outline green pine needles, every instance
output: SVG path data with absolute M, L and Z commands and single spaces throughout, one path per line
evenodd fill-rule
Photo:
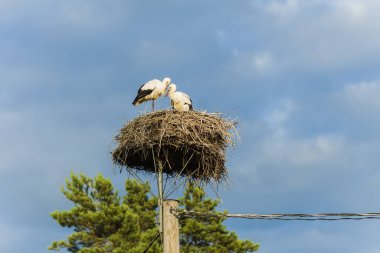
M 144 252 L 148 245 L 158 235 L 158 229 L 156 224 L 157 206 L 157 199 L 148 195 L 150 188 L 148 183 L 141 184 L 134 180 L 126 180 L 125 187 L 127 192 L 125 196 L 120 197 L 118 191 L 114 189 L 111 181 L 99 175 L 92 179 L 83 174 L 78 175 L 72 174 L 70 179 L 66 181 L 66 187 L 62 189 L 63 194 L 75 205 L 69 210 L 55 211 L 50 214 L 61 226 L 70 228 L 74 231 L 64 240 L 53 242 L 49 249 L 54 250 L 66 249 L 70 252 L 77 253 L 123 253 L 127 252 L 136 253 Z M 180 221 L 180 236 L 181 252 L 187 253 L 194 252 L 216 253 L 223 252 L 239 253 L 252 252 L 258 250 L 259 245 L 247 240 L 239 240 L 235 232 L 229 232 L 222 223 L 225 218 L 219 217 L 211 217 L 207 218 L 187 218 Z M 203 190 L 192 185 L 188 185 L 183 196 L 180 200 L 180 206 L 187 210 L 217 213 L 216 208 L 219 201 L 206 198 Z M 162 252 L 159 238 L 150 248 L 148 252 Z
M 181 252 L 192 253 L 219 253 L 223 252 L 234 253 L 241 253 L 257 251 L 259 249 L 259 245 L 248 240 L 239 240 L 236 234 L 227 230 L 225 226 L 221 223 L 227 218 L 215 216 L 216 217 L 208 217 L 186 218 L 180 222 L 180 238 Z M 204 190 L 191 184 L 189 184 L 186 189 L 183 196 L 180 200 L 180 206 L 186 210 L 191 211 L 220 214 L 222 212 L 217 212 L 215 208 L 219 205 L 219 200 L 213 200 L 209 198 L 205 198 L 205 194 Z M 227 210 L 223 213 L 227 214 Z

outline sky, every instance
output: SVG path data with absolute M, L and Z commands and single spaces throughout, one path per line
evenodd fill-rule
M 380 212 L 380 71 L 380 2 L 376 0 L 242 0 L 233 1 L 213 0 L 102 1 L 98 0 L 60 1 L 36 0 L 0 0 L 0 192 L 0 253 L 45 252 L 52 241 L 63 239 L 71 232 L 62 228 L 49 216 L 50 212 L 69 208 L 70 204 L 59 191 L 72 172 L 94 176 L 101 172 L 120 187 L 128 175 L 114 173 L 110 154 L 114 145 L 113 139 L 122 125 L 150 108 L 150 104 L 133 107 L 132 102 L 140 85 L 152 79 L 171 78 L 178 88 L 191 96 L 195 109 L 221 113 L 225 116 L 239 120 L 240 137 L 237 147 L 228 156 L 230 186 L 219 191 L 222 202 L 220 209 L 235 213 Z M 351 221 L 260 221 L 235 219 L 226 221 L 227 228 L 235 231 L 241 239 L 249 239 L 261 244 L 260 253 L 303 253 L 358 252 L 377 253 L 380 246 L 378 235 L 380 220 Z M 158 102 L 158 108 L 167 108 L 170 102 L 165 98 Z

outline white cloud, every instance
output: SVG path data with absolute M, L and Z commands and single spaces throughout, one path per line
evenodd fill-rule
M 348 124 L 346 127 L 348 129 L 352 126 L 352 134 L 355 136 L 361 136 L 365 138 L 371 138 L 367 141 L 379 137 L 380 118 L 378 116 L 380 113 L 380 82 L 376 80 L 374 81 L 364 81 L 346 85 L 340 90 L 331 95 L 331 106 L 338 115 L 339 119 Z M 354 130 L 360 127 L 360 133 Z
M 242 133 L 244 139 L 250 139 L 249 143 L 243 143 L 246 151 L 244 156 L 236 166 L 238 170 L 233 172 L 247 180 L 249 178 L 249 182 L 265 189 L 268 187 L 268 180 L 278 182 L 278 186 L 287 191 L 296 191 L 304 187 L 306 188 L 316 186 L 314 181 L 316 177 L 323 178 L 324 172 L 334 173 L 342 168 L 341 165 L 348 161 L 345 157 L 348 152 L 347 148 L 348 142 L 344 135 L 336 132 L 327 131 L 323 131 L 305 134 L 299 134 L 294 130 L 299 128 L 295 125 L 300 123 L 298 113 L 302 105 L 296 103 L 290 98 L 280 99 L 276 106 L 272 108 L 251 123 L 244 123 L 246 131 Z M 276 192 L 275 189 L 267 189 L 271 192 Z M 249 133 L 254 133 L 254 135 L 249 135 Z
M 361 1 L 355 0 L 351 0 L 353 1 L 339 1 L 335 2 L 337 9 L 338 10 L 342 13 L 344 13 L 346 18 L 348 18 L 352 21 L 358 21 L 366 17 L 366 14 L 368 14 L 368 7 L 369 7 L 368 3 L 370 3 L 370 5 L 375 4 L 377 4 L 372 1 L 367 1 L 359 0 Z
M 276 163 L 286 162 L 288 165 L 303 166 L 317 165 L 319 163 L 331 159 L 335 159 L 344 143 L 342 137 L 329 134 L 321 134 L 308 138 L 300 139 L 296 137 L 284 136 L 280 138 L 277 136 L 273 136 L 263 141 L 262 144 L 260 156 L 266 162 L 270 161 Z
M 297 110 L 297 106 L 291 99 L 285 99 L 278 107 L 267 113 L 264 119 L 264 129 L 271 129 L 263 137 L 259 145 L 259 157 L 265 162 L 271 161 L 272 162 L 286 162 L 295 165 L 312 165 L 330 159 L 338 154 L 344 142 L 343 137 L 330 133 L 322 133 L 309 137 L 299 137 L 289 130 L 287 124 L 292 118 L 292 114 Z
M 254 37 L 266 42 L 260 46 L 260 50 L 272 52 L 272 55 L 276 55 L 276 62 L 277 68 L 291 68 L 298 72 L 306 69 L 310 71 L 343 69 L 360 65 L 371 59 L 376 61 L 380 52 L 380 34 L 374 31 L 379 31 L 380 15 L 380 2 L 372 0 L 362 1 L 351 0 L 333 1 L 312 0 L 307 1 L 286 0 L 288 1 L 263 1 L 253 4 L 254 15 L 248 12 L 246 18 L 251 29 L 247 32 L 253 33 Z M 265 23 L 265 29 L 261 28 Z
M 260 71 L 266 70 L 266 69 L 270 68 L 270 67 L 272 63 L 272 58 L 270 54 L 258 54 L 253 57 L 253 64 L 256 69 Z
M 302 15 L 302 12 L 312 10 L 318 8 L 324 8 L 323 16 L 325 17 L 329 15 L 335 16 L 335 14 L 340 14 L 335 17 L 339 17 L 347 21 L 358 21 L 362 18 L 366 18 L 366 14 L 368 14 L 370 7 L 379 6 L 379 3 L 375 0 L 337 0 L 333 1 L 325 0 L 311 0 L 307 1 L 291 0 L 272 0 L 270 1 L 265 1 L 262 6 L 266 13 L 281 19 L 297 18 L 296 14 L 297 15 Z M 259 6 L 256 4 L 252 5 L 257 8 Z
M 260 52 L 260 51 L 252 53 L 250 52 L 241 52 L 238 50 L 233 50 L 233 56 L 231 66 L 232 64 L 232 69 L 238 76 L 247 77 L 251 77 L 266 76 L 273 73 L 275 70 L 275 60 L 273 56 L 270 52 Z
M 349 107 L 353 110 L 358 111 L 358 110 L 363 112 L 367 111 L 368 112 L 380 112 L 380 81 L 373 81 L 371 82 L 362 82 L 355 84 L 346 85 L 343 90 L 339 95 L 338 93 L 338 99 L 340 99 Z
M 288 0 L 284 1 L 269 1 L 269 2 L 265 7 L 266 11 L 272 15 L 278 16 L 281 18 L 285 18 L 290 16 L 296 14 L 300 7 L 300 4 L 298 0 Z
M 283 125 L 291 116 L 297 108 L 296 104 L 289 98 L 287 98 L 285 99 L 280 100 L 278 107 L 277 107 L 273 109 L 269 112 L 264 115 L 263 119 L 265 123 L 269 126 L 269 128 L 273 130 L 273 132 L 279 131 L 284 132 Z

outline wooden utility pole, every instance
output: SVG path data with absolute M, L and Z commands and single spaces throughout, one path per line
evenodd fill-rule
M 166 253 L 179 253 L 179 223 L 177 217 L 173 214 L 171 210 L 175 210 L 178 209 L 178 200 L 164 200 L 163 203 L 163 252 Z
M 163 168 L 162 163 L 159 159 L 158 162 L 158 173 L 157 177 L 158 185 L 158 198 L 159 216 L 159 231 L 162 236 L 163 230 L 163 172 L 162 174 Z

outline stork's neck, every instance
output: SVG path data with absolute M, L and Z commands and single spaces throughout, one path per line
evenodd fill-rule
M 176 92 L 176 86 L 173 84 L 172 83 L 169 87 L 168 94 L 170 97 Z
M 168 96 L 171 97 L 172 97 L 173 93 L 174 95 L 175 90 L 171 89 L 169 90 L 168 91 Z

